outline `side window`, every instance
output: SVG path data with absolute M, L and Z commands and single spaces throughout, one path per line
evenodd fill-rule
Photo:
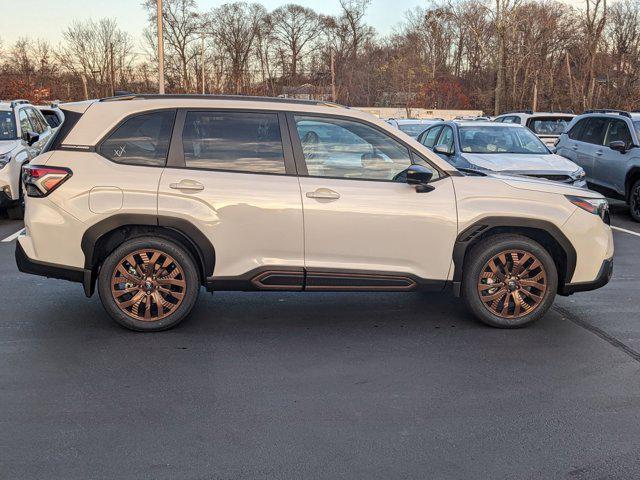
M 39 134 L 42 134 L 46 129 L 35 110 L 29 107 L 26 111 L 31 124 L 34 128 L 34 131 Z
M 277 113 L 214 112 L 216 111 L 194 111 L 187 113 L 182 138 L 186 167 L 191 168 L 257 173 L 286 174 L 283 147 Z
M 593 117 L 588 119 L 588 121 L 581 135 L 581 141 L 597 145 L 603 145 L 604 138 L 606 131 L 608 119 L 603 117 Z
M 588 119 L 583 119 L 577 122 L 571 129 L 568 133 L 568 137 L 573 140 L 577 140 L 580 141 L 582 136 L 582 130 L 583 132 L 585 126 L 589 119 L 587 118 Z
M 99 147 L 99 153 L 109 159 L 117 163 L 145 166 L 164 166 L 167 158 L 175 114 L 175 110 L 165 110 L 135 116 L 124 121 Z
M 411 165 L 411 157 L 408 149 L 388 135 L 368 125 L 356 121 L 328 118 L 299 116 L 295 115 L 295 120 L 309 176 L 375 180 L 393 180 Z
M 624 141 L 628 149 L 631 146 L 632 142 L 631 134 L 627 125 L 624 120 L 610 120 L 609 125 L 605 139 L 604 145 L 609 146 L 611 142 L 618 141 Z
M 454 140 L 453 129 L 447 125 L 443 130 L 439 137 L 435 147 L 445 147 L 448 153 L 454 153 Z
M 503 123 L 507 123 L 520 124 L 521 122 L 519 117 L 515 116 L 507 116 L 509 117 L 504 117 L 503 122 Z
M 21 109 L 19 112 L 19 118 L 21 133 L 23 136 L 26 132 L 31 131 L 35 131 L 35 129 L 31 124 L 27 116 L 27 114 L 26 109 Z
M 433 147 L 438 136 L 443 127 L 441 126 L 436 126 L 427 131 L 425 134 L 424 133 L 422 144 L 429 148 L 433 148 Z

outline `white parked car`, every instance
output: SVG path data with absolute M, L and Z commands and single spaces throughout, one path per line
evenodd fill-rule
M 500 123 L 509 123 L 522 125 L 532 130 L 548 147 L 553 147 L 557 141 L 559 137 L 565 130 L 567 126 L 575 116 L 574 114 L 565 112 L 534 112 L 530 110 L 519 111 L 504 113 L 493 120 Z
M 21 187 L 21 170 L 23 165 L 39 154 L 52 135 L 52 130 L 38 110 L 25 100 L 16 100 L 9 102 L 0 102 L 0 209 L 5 209 L 10 218 L 18 219 L 22 218 L 24 211 L 24 200 Z
M 464 174 L 419 143 L 367 113 L 322 103 L 260 98 L 134 95 L 62 106 L 67 120 L 49 149 L 25 168 L 26 233 L 17 239 L 16 258 L 20 271 L 83 283 L 85 295 L 92 295 L 96 286 L 105 309 L 119 324 L 134 330 L 155 331 L 173 327 L 190 313 L 202 286 L 211 291 L 234 290 L 277 291 L 454 291 L 480 320 L 496 327 L 519 327 L 539 319 L 549 309 L 557 293 L 565 295 L 602 287 L 611 276 L 614 249 L 606 201 L 600 194 L 562 184 L 519 177 Z
M 386 122 L 410 136 L 416 138 L 427 128 L 431 125 L 443 119 L 388 119 Z

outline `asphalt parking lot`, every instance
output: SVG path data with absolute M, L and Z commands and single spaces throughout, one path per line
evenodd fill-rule
M 91 479 L 95 478 L 176 479 L 332 478 L 365 479 L 632 479 L 640 476 L 640 236 L 616 230 L 615 274 L 612 283 L 600 290 L 559 299 L 554 308 L 541 322 L 520 331 L 500 331 L 480 325 L 451 296 L 415 294 L 361 294 L 203 293 L 191 318 L 177 329 L 159 334 L 134 334 L 109 321 L 97 298 L 86 299 L 79 285 L 20 274 L 14 265 L 14 241 L 0 242 L 0 479 Z M 614 226 L 640 233 L 621 206 L 614 206 Z M 0 240 L 21 229 L 21 223 L 0 219 Z

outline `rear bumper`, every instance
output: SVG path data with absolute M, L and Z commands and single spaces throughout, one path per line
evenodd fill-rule
M 575 293 L 596 290 L 608 284 L 613 274 L 613 258 L 604 261 L 595 280 L 588 282 L 573 283 L 565 284 L 558 293 L 564 296 L 568 296 Z
M 68 267 L 35 261 L 28 257 L 19 241 L 16 244 L 15 257 L 17 266 L 20 272 L 51 278 L 66 280 L 83 284 L 86 296 L 91 296 L 93 288 L 93 284 L 90 270 Z

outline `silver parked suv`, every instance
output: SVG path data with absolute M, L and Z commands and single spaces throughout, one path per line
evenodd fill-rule
M 590 187 L 608 196 L 625 200 L 629 204 L 631 215 L 636 221 L 640 221 L 640 143 L 639 139 L 640 123 L 640 113 L 612 110 L 591 110 L 575 118 L 561 136 L 557 144 L 557 153 L 573 161 L 585 170 L 587 181 Z
M 369 114 L 331 104 L 268 98 L 138 95 L 62 105 L 65 121 L 50 149 L 25 168 L 26 207 L 25 234 L 17 239 L 16 256 L 20 271 L 81 282 L 87 296 L 97 289 L 106 311 L 119 323 L 134 330 L 163 330 L 179 323 L 191 310 L 202 285 L 209 290 L 310 291 L 444 291 L 447 287 L 463 298 L 471 311 L 486 324 L 506 328 L 523 326 L 545 315 L 557 293 L 566 295 L 603 286 L 610 278 L 614 248 L 605 199 L 600 194 L 567 185 L 522 177 L 461 172 L 416 141 Z
M 15 100 L 7 103 L 0 102 L 0 209 L 6 209 L 10 218 L 19 219 L 23 217 L 24 211 L 23 193 L 20 187 L 20 180 L 22 167 L 38 154 L 49 140 L 53 131 L 40 112 L 26 100 Z

